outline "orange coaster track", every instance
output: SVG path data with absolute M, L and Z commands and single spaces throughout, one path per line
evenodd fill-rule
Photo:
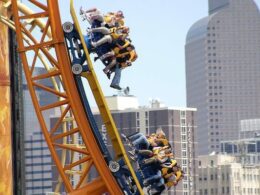
M 111 173 L 96 141 L 85 112 L 72 74 L 70 62 L 64 41 L 63 33 L 57 0 L 46 0 L 45 3 L 34 0 L 28 0 L 36 8 L 37 12 L 30 14 L 25 14 L 19 11 L 18 4 L 16 0 L 11 1 L 13 15 L 15 24 L 19 51 L 32 100 L 38 119 L 46 141 L 58 171 L 69 194 L 101 194 L 107 192 L 111 194 L 119 195 L 123 193 L 115 178 Z M 56 123 L 53 128 L 47 127 L 44 113 L 58 108 L 63 108 L 61 113 Z M 47 105 L 40 105 L 39 98 L 36 94 L 36 89 L 41 89 L 57 97 L 57 101 Z M 39 56 L 43 56 L 44 60 L 50 65 L 51 69 L 40 75 L 36 75 L 34 71 L 36 65 L 39 59 Z M 39 18 L 45 22 L 44 28 L 35 35 L 33 31 L 34 25 L 29 29 L 27 24 L 30 20 Z M 68 153 L 78 153 L 79 158 L 75 158 L 68 164 L 64 165 L 61 161 L 61 151 Z M 59 83 L 59 90 L 54 89 L 44 85 L 39 81 L 54 79 Z M 68 139 L 75 135 L 82 139 L 82 144 L 78 145 L 69 142 L 65 143 L 61 141 L 64 139 Z M 64 122 L 69 120 L 73 121 L 72 128 L 68 128 L 66 132 L 60 132 L 58 129 L 62 126 Z M 94 167 L 99 175 L 94 179 L 89 181 L 87 176 Z M 80 172 L 77 180 L 71 181 L 71 172 Z M 29 41 L 24 41 L 24 34 L 28 37 Z M 47 33 L 51 33 L 51 36 L 47 36 Z

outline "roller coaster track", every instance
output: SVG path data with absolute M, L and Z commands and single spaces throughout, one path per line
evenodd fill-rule
M 41 31 L 43 30 L 45 25 L 43 21 L 37 18 L 25 23 L 25 25 L 31 26 L 30 27 L 30 33 L 37 26 Z M 64 133 L 68 131 L 67 130 L 68 125 L 72 125 L 73 126 L 75 125 L 74 120 L 72 116 L 69 115 L 72 113 L 68 113 L 67 118 L 67 120 L 64 120 L 62 126 L 62 130 Z M 6 25 L 11 29 L 15 31 L 16 31 L 15 25 L 14 22 L 7 17 L 0 15 L 0 22 Z M 33 14 L 33 11 L 20 2 L 17 2 L 18 8 L 23 14 Z M 48 72 L 51 71 L 51 68 L 44 58 L 39 52 L 38 56 L 43 66 Z M 56 184 L 55 192 L 59 192 L 62 184 L 62 180 L 60 176 L 59 175 L 57 186 Z M 51 77 L 51 81 L 54 89 L 58 92 L 59 88 L 58 84 L 56 81 L 53 77 Z M 62 149 L 62 153 L 61 160 L 63 166 L 65 165 L 66 157 L 66 151 Z M 4 6 L 7 9 L 9 9 L 12 3 L 8 0 L 0 0 L 5 3 Z M 23 40 L 28 44 L 30 44 L 30 38 L 25 34 L 27 33 L 23 33 Z M 72 136 L 73 142 L 73 143 L 77 143 L 77 141 L 76 136 Z M 65 136 L 63 139 L 63 144 L 67 144 L 67 140 Z M 73 161 L 74 157 L 73 151 L 70 156 L 71 160 Z M 60 113 L 64 112 L 64 107 L 60 107 Z M 50 39 L 51 35 L 51 34 L 49 30 L 48 30 L 47 35 Z M 80 173 L 82 172 L 78 172 L 76 173 Z
M 66 47 L 59 13 L 58 0 L 52 0 L 40 1 L 34 0 L 28 0 L 32 5 L 37 8 L 37 12 L 32 13 L 24 11 L 16 0 L 12 0 L 11 3 L 14 23 L 10 22 L 4 18 L 0 20 L 16 30 L 18 49 L 23 65 L 28 87 L 32 100 L 41 128 L 55 164 L 65 187 L 69 194 L 100 194 L 108 192 L 110 194 L 123 194 L 122 186 L 111 172 L 104 157 L 104 153 L 92 125 L 91 118 L 86 110 L 86 103 L 82 101 L 82 94 L 78 92 L 79 87 L 74 76 L 71 71 L 71 66 L 70 61 Z M 99 85 L 86 48 L 83 42 L 87 57 L 87 61 L 90 71 L 82 74 L 88 80 L 105 124 L 115 152 L 115 156 L 111 160 L 123 159 L 135 182 L 140 194 L 143 194 L 142 190 L 129 161 L 119 135 L 107 106 L 101 89 Z M 39 99 L 36 94 L 37 89 L 43 90 L 57 97 L 57 101 L 47 105 L 43 105 L 39 103 Z M 46 125 L 46 120 L 49 120 L 43 115 L 47 111 L 60 109 L 60 114 L 55 125 L 51 128 Z M 46 69 L 45 73 L 36 75 L 35 70 L 35 66 L 42 62 Z M 98 172 L 98 176 L 94 179 L 90 180 L 87 175 L 94 169 Z M 71 158 L 70 162 L 65 162 L 64 155 L 73 153 L 78 158 Z M 53 87 L 51 88 L 43 84 L 45 80 L 52 81 Z M 71 173 L 78 173 L 78 178 L 71 181 Z M 82 140 L 81 144 L 75 144 L 75 138 Z M 32 25 L 28 25 L 31 21 Z M 60 131 L 61 127 L 64 131 Z M 9 1 L 4 1 L 10 3 Z

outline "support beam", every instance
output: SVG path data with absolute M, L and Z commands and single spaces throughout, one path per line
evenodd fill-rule
M 24 146 L 24 122 L 23 99 L 23 92 L 22 71 L 22 67 L 17 51 L 15 32 L 9 28 L 10 58 L 10 68 L 11 86 L 11 90 L 12 110 L 11 108 L 12 116 L 12 140 L 13 162 L 13 190 L 14 188 L 13 194 L 18 195 L 25 194 L 25 182 L 24 178 L 25 172 L 25 160 L 24 153 L 25 155 Z

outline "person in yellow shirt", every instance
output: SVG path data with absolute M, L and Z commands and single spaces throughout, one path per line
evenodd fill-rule
M 163 128 L 158 128 L 156 131 L 156 136 L 157 134 L 156 141 L 157 146 L 161 146 L 161 147 L 165 146 L 169 146 L 170 148 L 170 145 L 168 139 L 167 139 L 165 134 L 163 130 L 161 129 Z
M 178 165 L 176 165 L 172 167 L 172 170 L 168 170 L 168 173 L 166 174 L 162 174 L 162 175 L 165 180 L 165 185 L 166 185 L 168 189 L 172 187 L 172 186 L 176 186 L 180 180 L 184 177 L 184 173 Z
M 149 149 L 151 154 L 152 152 L 154 147 L 158 147 L 165 146 L 167 148 L 171 148 L 171 146 L 165 136 L 164 131 L 163 133 L 162 129 L 157 129 L 156 133 L 151 134 L 151 135 L 146 138 L 145 137 L 142 133 L 138 133 L 134 135 L 129 137 L 130 141 L 134 142 L 135 144 L 133 145 L 138 145 L 142 143 L 142 142 L 146 142 L 148 147 L 145 149 Z M 165 141 L 164 145 L 159 143 L 163 142 L 162 141 L 162 138 L 164 142 Z M 170 154 L 169 156 L 171 156 Z
M 122 11 L 116 11 L 118 12 L 113 13 L 115 12 L 110 12 L 104 15 L 104 22 L 106 23 L 109 28 L 114 27 L 124 26 L 124 16 Z
M 126 51 L 126 47 L 130 46 L 131 42 L 130 40 L 126 39 L 124 40 L 118 40 L 115 44 L 115 46 L 112 51 L 106 53 L 99 57 L 95 57 L 94 60 L 95 62 L 98 58 L 99 59 L 104 62 L 105 61 L 110 58 L 111 60 L 112 58 L 111 62 L 112 64 L 116 62 L 113 62 L 114 59 L 115 61 L 116 55 L 117 55 L 121 53 L 127 52 Z
M 125 52 L 119 52 L 119 53 L 115 55 L 115 63 L 111 63 L 103 70 L 105 74 L 106 73 L 117 63 L 119 64 L 121 69 L 125 68 L 132 65 L 132 61 L 133 62 L 137 59 L 138 55 L 137 54 L 134 46 L 133 45 L 129 45 L 126 49 L 125 47 Z
M 110 86 L 110 87 L 115 88 L 120 90 L 121 89 L 120 84 L 121 75 L 121 71 L 125 68 L 132 65 L 132 61 L 133 63 L 137 58 L 138 57 L 136 52 L 134 48 L 134 46 L 129 45 L 127 48 L 127 52 L 122 55 L 122 53 L 119 57 L 119 53 L 116 57 L 107 67 L 103 70 L 105 74 L 107 74 L 114 70 L 115 74 Z
M 171 150 L 172 149 L 167 146 L 163 147 L 154 147 L 152 152 L 153 154 L 154 155 L 150 158 L 144 160 L 143 163 L 146 165 L 152 164 L 156 163 L 161 164 L 165 163 L 169 158 L 173 158 L 173 154 Z M 139 152 L 140 154 L 140 151 Z

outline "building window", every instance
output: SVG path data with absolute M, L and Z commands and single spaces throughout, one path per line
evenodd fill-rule
M 199 166 L 201 166 L 201 161 L 199 161 Z
M 139 119 L 140 115 L 139 117 L 139 112 L 136 113 L 136 118 Z
M 187 146 L 186 143 L 182 143 L 182 149 L 186 149 Z
M 182 118 L 185 118 L 186 116 L 186 115 L 185 111 L 181 111 L 181 113 L 180 113 Z
M 149 130 L 150 129 L 146 128 L 146 135 L 149 135 Z
M 214 166 L 214 162 L 215 161 L 211 160 L 211 166 Z
M 214 178 L 213 174 L 211 174 L 210 179 L 213 180 L 214 180 Z
M 181 125 L 183 125 L 184 126 L 186 122 L 186 120 L 185 119 L 181 119 Z

